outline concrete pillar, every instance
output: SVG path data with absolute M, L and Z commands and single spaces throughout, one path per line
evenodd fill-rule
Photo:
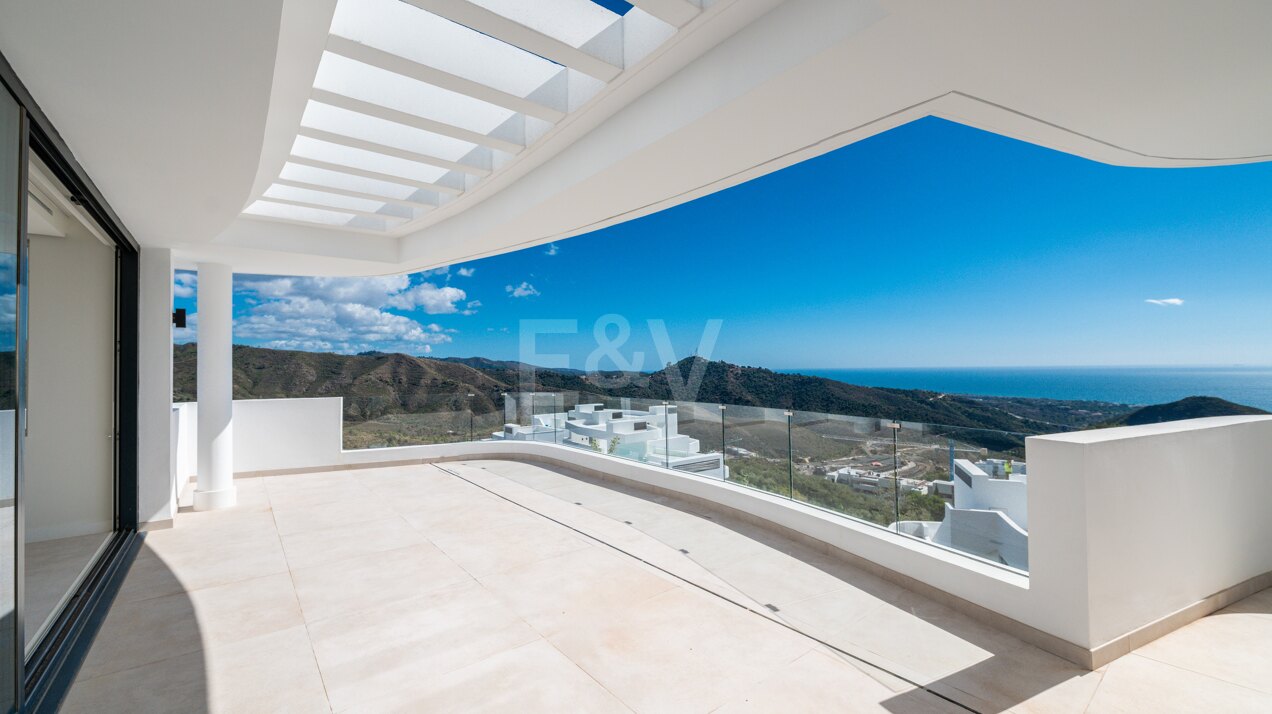
M 231 507 L 237 502 L 233 480 L 232 369 L 232 269 L 227 264 L 199 263 L 197 297 L 198 317 L 197 358 L 198 426 L 197 486 L 194 496 L 194 510 L 211 510 Z
M 138 518 L 141 528 L 154 528 L 169 525 L 176 510 L 175 495 L 175 473 L 172 467 L 172 365 L 173 331 L 171 316 L 173 297 L 173 273 L 172 250 L 165 248 L 143 247 L 140 253 L 138 384 Z

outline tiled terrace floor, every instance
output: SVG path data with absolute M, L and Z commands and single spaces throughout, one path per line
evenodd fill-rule
M 65 705 L 70 712 L 582 711 L 985 712 L 1272 711 L 1272 589 L 1178 631 L 1096 672 L 1087 672 L 926 599 L 764 530 L 664 498 L 533 465 L 501 460 L 260 478 L 239 481 L 240 506 L 230 511 L 180 514 L 173 529 L 150 533 Z

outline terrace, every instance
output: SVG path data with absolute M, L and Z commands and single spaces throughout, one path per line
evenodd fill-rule
M 0 75 L 0 563 L 0 712 L 507 710 L 1272 711 L 1272 544 L 1266 525 L 1272 416 L 1238 416 L 1032 436 L 949 425 L 676 399 L 643 401 L 601 395 L 512 393 L 479 409 L 469 394 L 426 394 L 430 408 L 346 426 L 341 398 L 235 400 L 236 275 L 366 278 L 397 283 L 392 300 L 361 310 L 435 339 L 450 332 L 397 313 L 462 315 L 479 301 L 430 304 L 408 276 L 598 231 L 737 186 L 917 121 L 955 122 L 1045 149 L 1066 161 L 1169 175 L 1268 162 L 1272 4 L 1228 2 L 1010 3 L 987 0 L 251 0 L 89 3 L 48 1 L 4 4 Z M 667 299 L 687 284 L 727 297 L 740 289 L 709 260 L 683 263 L 638 244 L 599 254 L 576 298 L 583 312 L 602 312 L 617 289 Z M 173 404 L 173 325 L 197 330 L 197 403 Z M 850 279 L 888 280 L 913 247 L 885 236 L 827 233 L 819 240 L 886 244 L 887 261 L 863 264 Z M 901 176 L 834 196 L 847 210 L 908 182 Z M 761 266 L 778 253 L 811 262 L 772 233 L 749 258 Z M 1192 225 L 1163 198 L 1151 232 Z M 1079 236 L 1064 234 L 1052 256 L 1088 258 Z M 173 308 L 197 283 L 197 319 Z M 328 336 L 297 313 L 269 318 Z M 762 195 L 755 205 L 789 213 L 785 196 Z M 799 276 L 788 270 L 763 287 L 780 290 Z M 1256 339 L 1265 326 L 1222 326 Z M 533 334 L 521 358 L 535 363 Z
M 709 503 L 606 480 L 573 469 L 502 459 L 350 469 L 239 479 L 239 505 L 216 512 L 182 512 L 173 529 L 149 533 L 66 701 L 65 711 L 463 711 L 494 709 L 525 711 L 815 711 L 957 712 L 1258 711 L 1272 704 L 1266 676 L 1272 627 L 1272 590 L 1255 594 L 1091 672 L 965 614 L 931 588 L 915 589 L 853 555 Z

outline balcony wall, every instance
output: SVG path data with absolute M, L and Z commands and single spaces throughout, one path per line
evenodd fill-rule
M 1066 639 L 1109 648 L 1112 657 L 1229 603 L 1234 594 L 1272 585 L 1272 539 L 1268 532 L 1268 488 L 1272 481 L 1272 416 L 1220 417 L 1029 438 L 1030 563 L 1035 565 L 1031 587 L 1054 592 L 1067 592 L 1088 614 L 1081 630 L 1066 630 Z M 1038 536 L 1051 532 L 1067 534 L 1063 540 Z M 1121 636 L 1138 629 L 1125 643 Z
M 1029 438 L 1029 577 L 907 537 L 754 489 L 562 445 L 523 441 L 471 442 L 348 451 L 341 449 L 341 402 L 339 398 L 235 401 L 235 472 L 241 474 L 489 457 L 552 462 L 712 504 L 800 536 L 958 608 L 1066 658 L 1094 668 L 1272 582 L 1272 540 L 1266 537 L 1261 497 L 1272 474 L 1272 417 L 1227 417 Z M 193 428 L 179 426 L 176 463 L 193 464 Z M 196 404 L 176 410 L 187 421 L 196 417 Z

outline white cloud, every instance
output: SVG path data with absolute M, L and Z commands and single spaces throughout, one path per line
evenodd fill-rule
M 235 319 L 235 337 L 271 348 L 331 351 L 350 353 L 372 350 L 400 351 L 416 354 L 429 353 L 432 345 L 452 342 L 451 333 L 438 323 L 422 323 L 410 317 L 389 312 L 389 308 L 437 314 L 457 314 L 468 295 L 461 289 L 424 282 L 413 285 L 409 275 L 367 278 L 247 277 L 235 287 L 246 307 Z
M 546 251 L 544 251 L 545 255 L 554 256 L 558 254 L 560 250 L 558 244 L 554 243 L 550 243 Z
M 457 273 L 462 277 L 472 277 L 475 273 L 475 268 L 466 267 L 462 267 L 457 270 Z
M 410 288 L 410 277 L 405 275 L 363 278 L 327 277 L 279 277 L 263 278 L 249 275 L 235 287 L 240 292 L 255 293 L 257 297 L 278 299 L 302 297 L 314 298 L 322 301 L 356 303 L 376 307 L 387 305 L 390 297 Z
M 198 312 L 188 314 L 186 319 L 187 325 L 183 328 L 173 328 L 173 341 L 177 344 L 183 344 L 197 341 Z
M 456 302 L 464 300 L 467 296 L 464 290 L 448 286 L 439 287 L 431 283 L 422 283 L 417 285 L 392 296 L 387 302 L 387 306 L 403 309 L 410 309 L 421 308 L 428 314 L 450 314 L 459 312 Z
M 436 325 L 423 325 L 410 318 L 355 303 L 326 303 L 305 299 L 291 301 L 276 301 L 262 304 L 235 320 L 235 338 L 244 338 L 277 348 L 304 349 L 317 349 L 341 352 L 357 352 L 375 349 L 419 352 L 431 345 L 450 342 L 452 338 Z
M 1179 306 L 1184 304 L 1184 300 L 1180 298 L 1166 298 L 1164 299 L 1148 299 L 1144 301 L 1147 303 L 1162 306 Z
M 518 298 L 536 296 L 540 295 L 540 292 L 527 282 L 523 281 L 518 286 L 508 285 L 504 289 L 511 297 Z
M 184 299 L 196 297 L 197 277 L 197 273 L 186 271 L 176 271 L 174 274 L 173 297 Z

